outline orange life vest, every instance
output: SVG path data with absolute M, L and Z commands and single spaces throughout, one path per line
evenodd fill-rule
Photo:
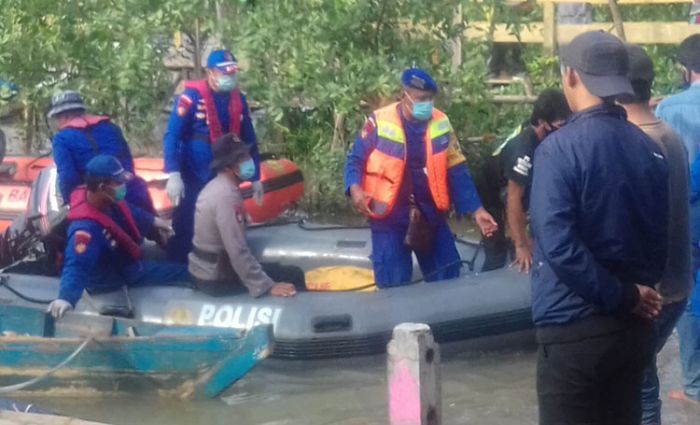
M 377 145 L 368 158 L 363 183 L 363 189 L 371 198 L 370 205 L 371 217 L 375 219 L 384 218 L 390 214 L 396 202 L 403 180 L 406 161 L 406 137 L 398 109 L 398 102 L 374 111 L 377 135 Z M 450 205 L 447 177 L 448 167 L 448 151 L 450 134 L 452 129 L 448 117 L 442 112 L 434 108 L 425 133 L 426 161 L 426 173 L 432 198 L 438 211 L 447 212 Z

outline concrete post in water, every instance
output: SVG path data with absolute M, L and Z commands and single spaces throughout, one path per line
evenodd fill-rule
M 388 375 L 389 425 L 442 425 L 441 400 L 441 384 L 439 364 L 440 360 L 439 347 L 434 341 L 430 328 L 427 324 L 409 323 L 401 323 L 394 328 L 392 339 L 388 346 Z

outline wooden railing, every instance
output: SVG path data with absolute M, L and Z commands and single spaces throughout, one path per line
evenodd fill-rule
M 612 22 L 584 24 L 557 25 L 555 12 L 557 3 L 570 3 L 572 0 L 536 0 L 543 8 L 543 22 L 535 22 L 521 25 L 519 33 L 514 35 L 514 29 L 503 23 L 496 23 L 493 28 L 493 41 L 498 42 L 517 42 L 542 44 L 546 53 L 553 53 L 558 45 L 567 43 L 580 33 L 593 30 L 602 30 L 614 33 L 614 26 Z M 624 31 L 628 42 L 636 44 L 678 44 L 687 37 L 693 34 L 700 33 L 700 25 L 689 25 L 689 17 L 685 16 L 679 16 L 679 21 L 667 22 L 624 22 Z M 470 22 L 465 34 L 468 39 L 490 39 L 491 22 Z M 691 0 L 618 0 L 618 5 L 645 5 L 690 4 Z M 588 0 L 587 3 L 597 5 L 608 4 L 608 0 Z

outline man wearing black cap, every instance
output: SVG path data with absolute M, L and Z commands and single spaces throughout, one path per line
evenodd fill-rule
M 640 390 L 643 371 L 653 355 L 654 332 L 651 320 L 659 314 L 663 299 L 652 287 L 662 278 L 666 259 L 668 200 L 668 170 L 661 149 L 638 128 L 627 121 L 624 109 L 614 104 L 615 96 L 634 93 L 627 76 L 629 62 L 624 44 L 612 35 L 601 32 L 589 32 L 577 36 L 562 52 L 562 86 L 573 115 L 564 127 L 545 139 L 535 153 L 533 186 L 531 196 L 531 225 L 535 242 L 534 264 L 532 274 L 532 309 L 539 347 L 537 375 L 540 424 L 639 424 L 641 416 Z
M 80 299 L 84 290 L 118 288 L 125 285 L 138 286 L 187 282 L 188 278 L 186 267 L 179 264 L 161 263 L 142 260 L 141 244 L 145 236 L 164 245 L 167 238 L 164 234 L 172 230 L 164 221 L 136 207 L 128 205 L 124 200 L 128 193 L 127 184 L 133 177 L 114 156 L 98 155 L 85 164 L 85 186 L 81 186 L 72 192 L 70 202 L 68 237 L 65 252 L 65 260 L 61 276 L 58 298 L 49 305 L 48 310 L 55 318 L 60 318 L 68 311 L 73 309 Z
M 242 182 L 250 180 L 255 174 L 255 164 L 250 155 L 250 147 L 232 134 L 228 134 L 216 140 L 212 148 L 213 152 L 212 169 L 217 173 L 216 177 L 205 186 L 198 197 L 196 206 L 193 248 L 189 255 L 189 271 L 200 289 L 213 294 L 230 293 L 236 284 L 241 284 L 247 288 L 251 296 L 258 297 L 268 293 L 274 296 L 290 297 L 296 294 L 295 286 L 291 283 L 273 281 L 250 251 L 246 239 L 246 212 L 239 186 Z M 293 278 L 294 272 L 279 270 L 279 274 L 288 279 Z
M 461 263 L 453 235 L 444 217 L 453 204 L 458 214 L 472 214 L 482 233 L 488 237 L 497 229 L 497 224 L 482 205 L 466 165 L 466 159 L 462 153 L 448 117 L 432 105 L 438 89 L 436 82 L 426 71 L 416 68 L 404 70 L 402 77 L 403 92 L 401 101 L 376 110 L 366 121 L 352 148 L 345 165 L 345 182 L 346 192 L 359 212 L 368 218 L 372 232 L 372 259 L 375 281 L 381 289 L 410 283 L 413 269 L 413 252 L 415 252 L 425 280 L 433 281 L 459 277 Z
M 227 50 L 215 50 L 208 56 L 206 79 L 185 82 L 185 91 L 177 98 L 169 119 L 163 143 L 164 161 L 164 171 L 169 175 L 166 190 L 175 209 L 173 213 L 173 226 L 175 233 L 168 247 L 168 256 L 172 261 L 185 262 L 193 241 L 195 205 L 199 193 L 214 176 L 210 168 L 213 142 L 225 134 L 233 133 L 243 142 L 250 145 L 251 156 L 255 162 L 255 171 L 251 179 L 254 199 L 258 204 L 262 204 L 264 191 L 260 176 L 260 160 L 255 133 L 246 97 L 239 86 L 239 66 L 233 54 Z
M 116 156 L 128 172 L 134 173 L 134 161 L 129 147 L 120 128 L 106 116 L 97 116 L 86 113 L 86 106 L 78 91 L 66 90 L 55 94 L 51 99 L 51 105 L 47 116 L 56 132 L 52 138 L 52 153 L 57 170 L 59 191 L 64 202 L 68 204 L 72 190 L 84 183 L 85 167 L 89 160 L 100 154 Z M 145 182 L 139 178 L 134 178 L 128 184 L 128 202 L 150 212 L 155 211 Z
M 628 76 L 634 90 L 634 95 L 623 95 L 618 100 L 626 110 L 629 121 L 636 125 L 657 143 L 666 158 L 669 170 L 669 182 L 668 186 L 669 210 L 668 255 L 664 275 L 655 288 L 665 300 L 661 313 L 654 321 L 656 328 L 656 354 L 662 349 L 684 310 L 691 288 L 690 232 L 688 228 L 689 184 L 689 172 L 686 152 L 681 137 L 666 124 L 656 118 L 649 104 L 655 74 L 652 60 L 641 47 L 634 45 L 626 45 L 630 63 Z M 642 390 L 642 425 L 659 425 L 661 421 L 661 402 L 659 398 L 659 382 L 654 355 L 651 365 L 646 368 Z

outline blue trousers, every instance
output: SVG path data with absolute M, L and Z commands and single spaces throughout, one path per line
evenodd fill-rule
M 700 285 L 700 269 L 696 276 L 695 285 L 686 309 L 678 324 L 677 328 L 679 336 L 681 366 L 684 385 L 684 391 L 686 396 L 694 400 L 700 401 Z
M 410 283 L 413 269 L 412 251 L 403 243 L 407 228 L 399 228 L 393 231 L 386 229 L 372 231 L 372 260 L 376 284 L 380 288 L 386 288 L 405 285 Z M 447 223 L 443 219 L 435 229 L 434 243 L 433 248 L 428 252 L 416 254 L 422 273 L 426 281 L 434 281 L 455 278 L 459 276 L 461 266 L 459 262 L 460 257 L 456 247 L 454 237 Z
M 188 260 L 187 257 L 192 248 L 192 242 L 194 235 L 194 219 L 196 202 L 199 194 L 206 184 L 199 182 L 193 182 L 185 181 L 185 192 L 184 197 L 178 206 L 173 212 L 172 225 L 174 232 L 174 236 L 169 239 L 167 249 L 168 259 L 174 262 L 186 264 Z
M 642 412 L 642 425 L 661 425 L 661 411 L 662 403 L 659 397 L 660 391 L 660 386 L 656 362 L 656 356 L 661 350 L 672 333 L 679 319 L 686 309 L 687 300 L 684 300 L 664 306 L 659 316 L 655 319 L 654 323 L 656 332 L 655 339 L 655 353 L 651 364 L 645 369 L 643 378 L 641 394 Z
M 186 264 L 154 261 L 142 261 L 130 267 L 126 271 L 126 277 L 128 285 L 134 287 L 142 286 L 171 285 L 183 284 L 189 282 L 189 274 Z

